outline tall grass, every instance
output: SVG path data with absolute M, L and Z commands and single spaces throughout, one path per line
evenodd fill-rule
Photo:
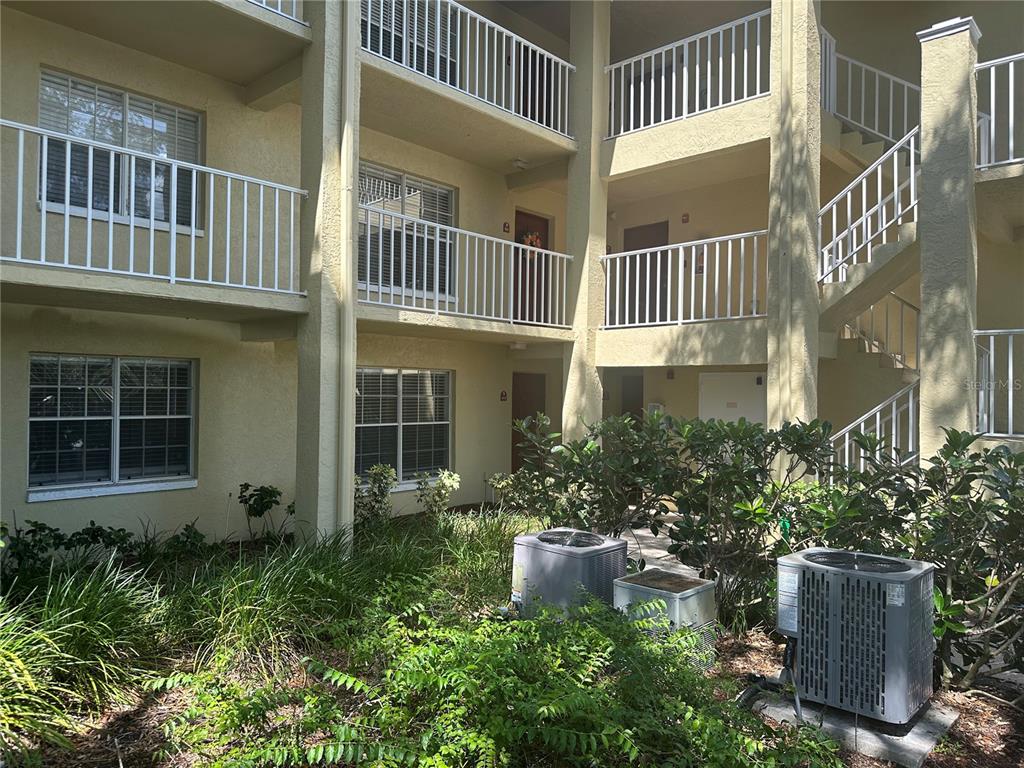
M 55 682 L 51 673 L 65 661 L 64 656 L 50 635 L 42 629 L 23 611 L 10 604 L 0 595 L 0 756 L 11 757 L 35 741 L 66 744 L 62 731 L 68 724 L 63 698 L 69 693 Z

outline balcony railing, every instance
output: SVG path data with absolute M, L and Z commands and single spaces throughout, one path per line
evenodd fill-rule
M 978 149 L 978 168 L 1024 161 L 1024 75 L 1024 52 L 1013 55 L 977 65 L 976 69 L 979 118 Z
M 361 0 L 361 44 L 363 49 L 498 108 L 566 136 L 572 135 L 569 120 L 569 93 L 572 65 L 451 0 Z
M 3 160 L 2 255 L 3 261 L 159 279 L 175 283 L 194 283 L 298 294 L 298 221 L 304 190 L 8 121 L 1 119 Z
M 978 399 L 978 431 L 987 435 L 1001 437 L 1024 437 L 1024 329 L 1007 329 L 1003 330 L 975 330 L 975 341 L 978 351 L 978 371 L 976 384 Z
M 602 256 L 605 275 L 605 328 L 616 328 L 676 324 L 762 316 L 766 315 L 767 247 L 767 230 L 758 231 L 637 251 Z
M 358 288 L 360 302 L 403 309 L 528 325 L 568 327 L 567 288 L 569 256 L 422 220 L 364 204 L 359 210 Z
M 616 63 L 606 67 L 610 99 L 608 136 L 612 137 L 743 101 L 770 93 L 770 8 Z
M 287 18 L 297 21 L 302 22 L 301 3 L 297 0 L 250 0 L 248 1 L 270 10 Z
M 822 29 L 821 38 L 821 90 L 822 108 L 854 127 L 880 138 L 889 144 L 896 143 L 920 124 L 921 90 L 919 86 L 837 52 L 836 38 Z

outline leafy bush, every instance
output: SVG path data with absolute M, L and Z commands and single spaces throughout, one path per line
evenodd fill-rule
M 397 484 L 397 473 L 391 465 L 377 464 L 370 467 L 365 478 L 358 478 L 355 492 L 354 515 L 356 524 L 376 524 L 389 519 L 392 513 L 391 493 Z
M 755 717 L 715 698 L 710 683 L 692 668 L 693 639 L 685 633 L 669 633 L 663 619 L 632 620 L 594 602 L 567 615 L 546 611 L 534 620 L 504 621 L 487 618 L 452 625 L 439 621 L 414 604 L 364 637 L 362 670 L 373 680 L 314 661 L 305 662 L 313 681 L 298 688 L 279 683 L 251 690 L 207 679 L 200 684 L 199 702 L 170 726 L 176 748 L 218 753 L 224 764 L 313 764 L 361 759 L 381 765 L 626 765 L 630 763 L 665 766 L 839 766 L 833 747 L 804 730 L 772 730 Z M 244 732 L 245 740 L 225 736 Z
M 280 540 L 284 534 L 288 519 L 295 514 L 294 502 L 288 504 L 285 515 L 276 526 L 273 519 L 273 510 L 280 505 L 282 491 L 277 487 L 270 485 L 266 485 L 255 487 L 248 483 L 243 483 L 239 485 L 238 501 L 244 508 L 246 515 L 246 521 L 250 539 L 256 538 L 253 533 L 252 526 L 252 519 L 263 519 L 263 528 L 259 538 L 269 539 L 275 541 Z
M 449 470 L 441 470 L 437 476 L 431 476 L 424 474 L 419 475 L 417 479 L 416 498 L 424 513 L 433 517 L 438 517 L 449 508 L 452 495 L 459 489 L 461 480 L 459 475 Z
M 25 530 L 16 526 L 12 529 L 0 522 L 0 538 L 6 545 L 0 548 L 0 583 L 9 583 L 18 578 L 26 588 L 40 577 L 45 577 L 55 560 L 71 558 L 83 563 L 97 562 L 108 554 L 115 553 L 121 556 L 133 556 L 138 552 L 139 541 L 133 534 L 123 528 L 97 526 L 92 520 L 88 526 L 69 534 L 44 523 L 28 520 Z

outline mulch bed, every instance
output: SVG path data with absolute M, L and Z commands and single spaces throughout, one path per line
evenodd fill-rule
M 943 690 L 932 699 L 935 703 L 961 713 L 945 738 L 925 762 L 924 768 L 1024 768 L 1024 713 L 979 694 Z M 777 675 L 781 666 L 783 645 L 777 643 L 763 630 L 755 629 L 738 638 L 724 637 L 718 643 L 718 666 L 715 674 L 724 681 L 741 680 L 749 673 L 771 676 Z M 896 765 L 882 760 L 844 751 L 841 758 L 849 768 L 889 768 Z M 991 691 L 1003 698 L 1007 698 L 1008 691 Z

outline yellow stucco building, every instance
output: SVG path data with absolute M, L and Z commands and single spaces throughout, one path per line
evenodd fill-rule
M 349 527 L 357 473 L 380 461 L 398 469 L 395 510 L 413 512 L 415 476 L 449 467 L 463 478 L 455 503 L 484 501 L 488 477 L 516 466 L 512 419 L 542 409 L 571 437 L 602 416 L 656 407 L 680 417 L 831 420 L 840 458 L 856 460 L 846 436 L 853 429 L 877 432 L 910 458 L 935 451 L 946 425 L 1021 445 L 1024 430 L 1024 2 L 824 2 L 679 2 L 194 0 L 43 2 L 0 1 L 0 385 L 2 389 L 0 513 L 5 521 L 37 520 L 69 529 L 96 522 L 169 532 L 189 522 L 215 537 L 246 530 L 236 491 L 241 482 L 279 486 L 303 530 L 329 532 Z

